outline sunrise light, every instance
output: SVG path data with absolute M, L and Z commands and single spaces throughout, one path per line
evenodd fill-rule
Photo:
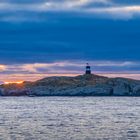
M 10 84 L 21 84 L 25 81 L 18 81 L 16 82 L 5 82 L 3 83 L 7 85 Z

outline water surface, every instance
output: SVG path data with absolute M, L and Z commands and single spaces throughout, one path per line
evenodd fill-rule
M 140 97 L 0 97 L 0 140 L 128 140 L 126 139 L 135 140 L 140 140 Z

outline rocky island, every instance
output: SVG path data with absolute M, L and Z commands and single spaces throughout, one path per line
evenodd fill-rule
M 91 69 L 88 63 L 87 64 L 85 74 L 74 77 L 67 77 L 63 76 L 57 77 L 49 77 L 38 80 L 34 82 L 25 82 L 18 84 L 14 83 L 10 84 L 4 84 L 0 86 L 0 95 L 3 96 L 140 96 L 140 81 L 138 80 L 129 79 L 125 78 L 110 78 L 93 74 L 91 73 Z
M 85 75 L 81 75 L 74 77 L 50 77 L 46 78 L 33 82 L 24 82 L 21 84 L 4 84 L 0 86 L 0 95 L 3 96 L 52 96 L 140 96 L 140 81 L 138 80 L 129 79 L 125 78 L 110 78 L 92 74 L 83 74 Z

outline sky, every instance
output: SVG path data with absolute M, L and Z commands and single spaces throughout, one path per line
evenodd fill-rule
M 120 76 L 137 79 L 140 79 L 140 25 L 140 0 L 64 0 L 1 0 L 0 3 L 0 81 L 15 81 L 24 80 L 28 81 L 32 80 L 36 80 L 43 77 L 52 76 L 58 76 L 62 75 L 67 76 L 72 76 L 84 73 L 86 64 L 88 61 L 92 68 L 92 73 L 115 77 L 120 77 Z

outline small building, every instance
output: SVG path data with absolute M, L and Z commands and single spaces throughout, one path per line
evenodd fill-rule
M 87 62 L 86 70 L 85 74 L 91 74 L 91 68 L 89 64 Z

